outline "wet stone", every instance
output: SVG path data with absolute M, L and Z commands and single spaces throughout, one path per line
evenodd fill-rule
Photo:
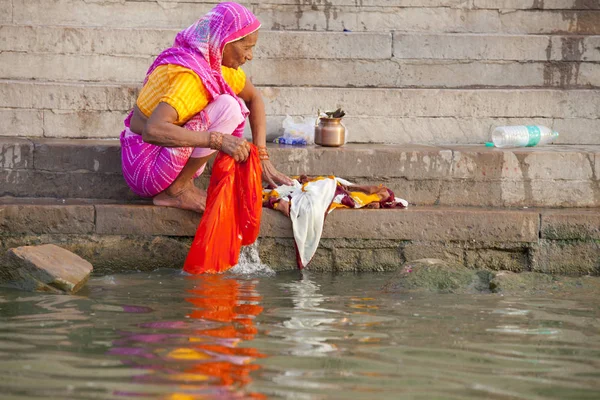
M 81 236 L 77 240 L 69 239 L 60 244 L 66 248 L 93 263 L 95 273 L 100 275 L 136 271 L 149 272 L 161 268 L 173 268 L 178 269 L 182 268 L 193 238 L 186 237 L 145 236 L 125 235 L 94 235 L 89 237 Z
M 333 264 L 333 258 L 332 251 L 328 249 L 318 248 L 315 253 L 309 264 L 305 268 L 310 271 L 314 271 L 327 272 L 331 271 L 331 267 Z
M 531 271 L 549 274 L 571 276 L 600 275 L 600 242 L 596 241 L 562 240 L 546 240 L 542 239 L 532 252 Z
M 524 271 L 528 266 L 528 256 L 526 250 L 518 251 L 511 251 L 492 249 L 479 249 L 475 250 L 466 250 L 466 267 L 474 269 L 483 268 L 491 269 L 496 271 L 503 270 L 518 272 Z
M 464 244 L 456 242 L 452 243 L 420 241 L 406 241 L 401 247 L 404 258 L 408 261 L 412 261 L 427 258 L 441 259 L 451 261 L 460 264 L 464 264 L 465 255 Z
M 282 238 L 269 238 L 261 237 L 259 240 L 259 255 L 262 262 L 268 265 L 276 271 L 294 270 L 297 269 L 297 264 L 294 243 L 294 239 Z
M 600 289 L 600 278 L 587 276 L 581 277 L 571 277 L 555 276 L 543 273 L 531 272 L 514 273 L 509 271 L 500 271 L 490 282 L 490 290 L 495 293 L 522 295 L 530 295 L 542 292 L 568 292 L 573 291 L 580 292 L 590 290 L 596 290 Z
M 389 293 L 402 292 L 410 290 L 422 290 L 440 293 L 470 293 L 485 292 L 489 291 L 489 282 L 494 276 L 492 272 L 483 270 L 472 270 L 458 264 L 438 259 L 421 259 L 404 263 L 397 272 L 383 288 L 384 291 Z
M 367 271 L 372 272 L 380 272 L 392 270 L 402 264 L 402 259 L 399 251 L 395 248 L 382 248 L 362 249 L 340 248 L 338 249 L 333 249 L 334 261 L 333 269 L 336 271 L 350 272 L 348 271 L 359 272 L 363 272 Z
M 52 244 L 46 244 L 38 246 L 25 246 L 10 249 L 7 253 L 6 262 L 0 263 L 0 281 L 10 286 L 29 291 L 47 292 L 59 294 L 74 294 L 85 285 L 93 269 L 92 264 L 67 250 Z

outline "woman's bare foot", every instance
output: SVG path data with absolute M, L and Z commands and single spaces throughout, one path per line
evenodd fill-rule
M 204 211 L 206 207 L 207 199 L 207 193 L 206 191 L 199 188 L 194 185 L 193 184 L 193 189 L 196 193 L 196 197 L 202 204 L 202 210 Z
M 206 209 L 206 193 L 192 184 L 194 183 L 191 183 L 182 190 L 174 194 L 170 194 L 168 189 L 162 192 L 153 198 L 153 204 L 157 206 L 163 206 L 172 207 L 194 211 L 201 213 Z

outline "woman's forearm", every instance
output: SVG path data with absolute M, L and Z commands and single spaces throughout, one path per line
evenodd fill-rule
M 257 90 L 255 94 L 250 101 L 246 103 L 250 112 L 249 118 L 252 134 L 253 143 L 257 146 L 266 146 L 266 121 L 265 104 L 259 91 Z
M 165 122 L 159 122 L 153 123 L 149 121 L 143 130 L 142 135 L 144 142 L 164 147 L 201 147 L 208 148 L 210 144 L 210 136 L 209 132 L 202 132 L 192 131 L 171 123 Z
M 250 123 L 252 131 L 253 143 L 257 146 L 266 146 L 266 117 L 264 100 L 258 89 L 254 87 L 250 81 L 248 81 L 245 88 L 240 95 L 245 102 L 250 111 Z M 292 185 L 292 179 L 277 171 L 269 159 L 268 154 L 264 154 L 265 158 L 261 157 L 263 180 L 271 186 L 276 187 L 281 184 Z
M 164 147 L 209 147 L 210 143 L 210 132 L 200 132 L 188 130 L 174 123 L 177 119 L 177 111 L 169 105 L 164 103 L 160 103 L 149 118 L 146 118 L 138 108 L 134 106 L 134 113 L 131 122 L 131 128 L 133 132 L 141 134 L 144 142 Z

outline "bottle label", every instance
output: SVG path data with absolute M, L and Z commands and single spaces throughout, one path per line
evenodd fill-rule
M 541 136 L 541 131 L 538 126 L 527 126 L 527 128 L 529 135 L 529 139 L 527 144 L 526 147 L 531 147 L 535 146 L 540 142 Z

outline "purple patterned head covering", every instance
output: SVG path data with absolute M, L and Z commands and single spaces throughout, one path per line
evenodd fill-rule
M 223 51 L 226 44 L 240 39 L 260 29 L 260 23 L 253 13 L 243 6 L 233 2 L 224 2 L 217 5 L 202 18 L 186 29 L 178 33 L 173 46 L 160 54 L 149 69 L 147 74 L 146 81 L 156 67 L 166 64 L 176 64 L 192 70 L 200 77 L 207 90 L 213 99 L 222 94 L 228 94 L 238 98 L 222 77 L 221 67 Z M 244 104 L 238 99 L 245 115 L 249 112 Z

